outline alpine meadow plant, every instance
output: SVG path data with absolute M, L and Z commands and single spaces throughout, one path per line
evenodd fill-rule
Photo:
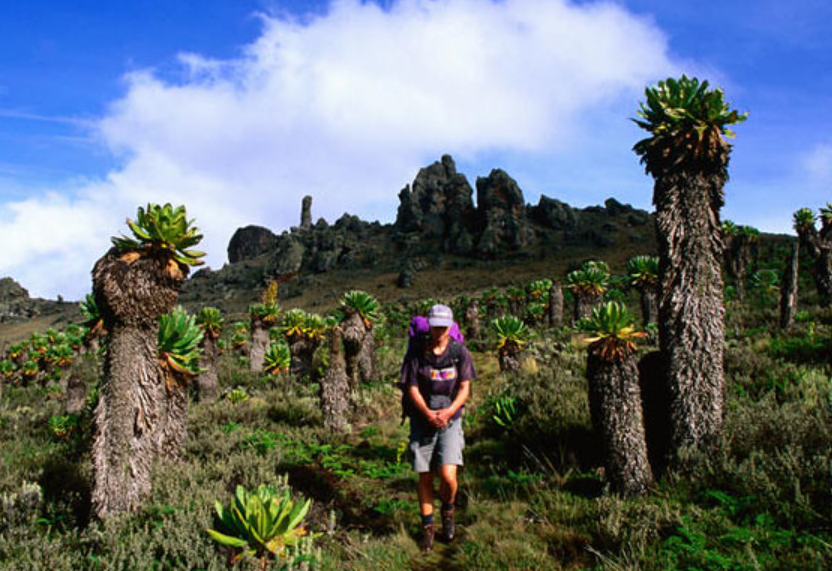
M 622 303 L 609 302 L 594 309 L 591 316 L 579 322 L 578 329 L 588 336 L 585 340 L 588 344 L 587 375 L 589 382 L 589 394 L 590 410 L 594 428 L 601 434 L 604 444 L 604 461 L 607 475 L 614 489 L 628 495 L 645 493 L 653 478 L 647 454 L 637 362 L 635 356 L 635 339 L 645 336 L 634 328 L 632 315 Z
M 233 500 L 226 508 L 217 500 L 215 506 L 219 529 L 210 529 L 206 532 L 217 543 L 239 551 L 234 560 L 246 558 L 256 558 L 265 571 L 270 560 L 284 561 L 292 565 L 302 562 L 298 557 L 292 555 L 291 549 L 299 544 L 307 533 L 302 523 L 311 505 L 311 500 L 292 500 L 289 488 L 279 493 L 272 486 L 261 485 L 250 493 L 241 486 L 237 486 Z M 310 536 L 307 541 L 313 541 Z
M 603 299 L 603 295 L 608 290 L 610 277 L 606 264 L 602 262 L 591 261 L 584 263 L 582 267 L 567 274 L 563 285 L 572 293 L 574 300 L 574 318 L 576 322 L 589 315 L 593 307 Z
M 353 290 L 344 294 L 341 300 L 339 309 L 343 316 L 341 324 L 344 352 L 347 374 L 350 380 L 351 389 L 355 389 L 360 382 L 366 383 L 376 379 L 377 375 L 377 358 L 376 353 L 374 327 L 380 320 L 380 305 L 375 297 L 365 292 L 357 290 Z
M 735 137 L 729 127 L 746 120 L 747 114 L 731 109 L 721 88 L 710 89 L 708 82 L 684 76 L 678 79 L 669 78 L 645 89 L 645 97 L 633 121 L 650 134 L 632 147 L 648 173 L 655 178 L 653 201 L 655 205 L 661 299 L 659 307 L 660 347 L 668 360 L 668 378 L 671 395 L 672 440 L 675 451 L 687 446 L 707 449 L 718 444 L 723 416 L 723 366 L 724 320 L 722 264 L 723 243 L 720 234 L 720 210 L 724 203 L 724 192 L 731 147 L 725 139 Z
M 657 256 L 640 255 L 632 258 L 628 261 L 626 270 L 629 285 L 639 291 L 643 321 L 644 325 L 657 322 L 658 318 L 659 261 Z
M 514 371 L 520 369 L 520 361 L 519 357 L 524 347 L 531 337 L 531 331 L 520 318 L 511 315 L 507 315 L 496 319 L 491 322 L 491 328 L 497 339 L 496 347 L 501 371 Z
M 272 343 L 264 356 L 264 370 L 270 374 L 275 375 L 288 372 L 290 368 L 291 360 L 291 353 L 288 345 L 283 341 L 278 341 Z

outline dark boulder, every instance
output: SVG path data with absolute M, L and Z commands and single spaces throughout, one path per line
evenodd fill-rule
M 506 173 L 499 169 L 494 169 L 487 178 L 480 177 L 476 181 L 478 218 L 481 231 L 477 245 L 478 252 L 488 256 L 495 254 L 502 246 L 513 249 L 525 246 L 533 240 L 534 234 L 528 222 L 523 194 L 516 182 Z
M 252 225 L 237 229 L 230 241 L 227 250 L 229 262 L 233 264 L 243 261 L 255 258 L 272 250 L 276 247 L 277 237 L 275 234 L 266 228 Z
M 572 207 L 565 203 L 558 200 L 541 195 L 537 206 L 532 209 L 532 215 L 537 222 L 551 229 L 558 230 L 574 228 L 577 223 L 577 213 Z

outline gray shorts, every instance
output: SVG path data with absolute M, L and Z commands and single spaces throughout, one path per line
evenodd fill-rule
M 452 420 L 444 429 L 438 429 L 428 426 L 424 422 L 411 418 L 410 442 L 409 447 L 411 455 L 413 468 L 416 472 L 424 473 L 443 465 L 463 465 L 463 457 L 462 453 L 465 443 L 462 427 L 462 416 L 458 419 Z

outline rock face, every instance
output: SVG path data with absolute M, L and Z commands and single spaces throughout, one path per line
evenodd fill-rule
M 14 280 L 10 277 L 0 278 L 0 322 L 13 321 L 30 318 L 41 313 L 40 300 L 35 300 L 29 297 L 29 292 Z
M 486 256 L 495 255 L 502 245 L 512 249 L 523 247 L 533 240 L 534 233 L 528 222 L 526 214 L 526 206 L 522 191 L 514 180 L 501 169 L 494 169 L 487 178 L 477 178 L 477 205 L 479 224 L 481 231 L 477 244 L 477 251 Z
M 255 258 L 274 249 L 277 241 L 277 236 L 266 228 L 254 225 L 250 225 L 237 230 L 232 237 L 229 243 L 227 251 L 229 262 L 233 264 L 239 262 Z
M 312 216 L 311 212 L 312 202 L 312 196 L 307 195 L 303 197 L 302 202 L 301 220 L 300 227 L 301 229 L 306 230 L 311 229 L 312 225 Z
M 555 199 L 541 195 L 537 206 L 532 209 L 532 215 L 535 220 L 546 227 L 556 230 L 564 230 L 574 228 L 577 224 L 577 216 L 575 210 L 567 204 Z
M 404 188 L 399 194 L 400 204 L 398 209 L 395 227 L 402 232 L 420 232 L 426 239 L 438 238 L 443 240 L 443 249 L 448 252 L 463 254 L 470 253 L 473 247 L 473 239 L 471 235 L 474 209 L 472 198 L 473 191 L 465 176 L 457 172 L 453 159 L 448 155 L 444 155 L 440 161 L 421 169 L 411 185 Z

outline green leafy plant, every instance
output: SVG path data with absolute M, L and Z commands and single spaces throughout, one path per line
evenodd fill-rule
M 682 75 L 679 79 L 669 78 L 645 89 L 646 101 L 641 103 L 637 118 L 632 120 L 640 127 L 649 132 L 651 136 L 636 143 L 632 149 L 639 155 L 648 173 L 659 176 L 668 168 L 692 164 L 700 164 L 720 159 L 730 148 L 724 138 L 732 138 L 736 135 L 727 126 L 746 121 L 748 114 L 732 110 L 724 98 L 724 91 L 719 88 L 711 90 L 708 82 Z
M 245 388 L 241 387 L 237 387 L 232 390 L 226 395 L 226 399 L 230 401 L 234 405 L 247 401 L 250 397 L 248 393 Z
M 201 328 L 197 326 L 195 316 L 189 314 L 181 307 L 176 307 L 173 311 L 160 317 L 159 321 L 158 342 L 158 351 L 160 360 L 164 363 L 168 373 L 178 375 L 184 378 L 188 378 L 199 374 L 199 361 L 201 354 L 199 344 L 204 336 Z
M 492 420 L 499 426 L 507 430 L 511 429 L 519 415 L 520 411 L 520 403 L 516 396 L 509 395 L 502 395 L 494 400 L 493 405 L 493 409 Z
M 197 266 L 203 263 L 204 252 L 190 249 L 201 241 L 202 237 L 198 229 L 192 225 L 194 221 L 187 219 L 185 206 L 172 207 L 169 203 L 163 206 L 148 204 L 146 209 L 139 206 L 136 221 L 127 219 L 127 224 L 134 237 L 113 237 L 112 242 L 120 252 L 135 252 L 139 254 L 170 259 L 184 266 Z
M 659 259 L 657 256 L 640 255 L 632 258 L 628 261 L 626 270 L 629 285 L 639 289 L 656 286 L 658 283 Z
M 795 230 L 799 233 L 813 227 L 816 219 L 814 212 L 809 208 L 801 208 L 793 214 L 793 223 Z
M 509 315 L 493 320 L 491 325 L 493 330 L 497 337 L 497 349 L 500 354 L 514 354 L 521 350 L 524 345 L 528 342 L 531 336 L 531 332 L 522 320 L 514 316 Z
M 0 378 L 6 381 L 10 381 L 15 375 L 18 369 L 17 365 L 13 361 L 9 359 L 4 359 L 0 361 Z
M 340 308 L 343 313 L 348 316 L 355 313 L 361 316 L 365 323 L 368 327 L 380 320 L 380 316 L 379 311 L 380 307 L 378 302 L 375 297 L 365 292 L 357 290 L 353 290 L 344 294 L 340 302 Z
M 292 339 L 304 337 L 306 333 L 306 329 L 307 315 L 305 311 L 299 308 L 294 308 L 285 312 L 280 326 L 279 333 L 287 339 Z
M 632 315 L 624 304 L 616 302 L 608 302 L 593 309 L 592 315 L 579 321 L 575 328 L 589 336 L 584 340 L 589 346 L 590 351 L 595 352 L 606 360 L 613 360 L 618 359 L 635 351 L 633 340 L 646 336 L 645 333 L 636 331 Z
M 278 341 L 271 344 L 264 356 L 264 370 L 269 373 L 275 375 L 282 373 L 288 372 L 291 361 L 291 353 L 287 344 L 282 341 Z
M 49 418 L 49 428 L 54 437 L 61 439 L 66 439 L 78 430 L 79 422 L 78 416 L 74 414 L 69 414 L 67 415 L 53 416 Z
M 219 309 L 209 306 L 201 309 L 196 316 L 196 323 L 203 331 L 206 336 L 213 339 L 217 339 L 221 333 L 224 322 L 222 315 Z
M 241 551 L 236 558 L 253 557 L 260 559 L 265 570 L 269 558 L 277 557 L 286 558 L 289 554 L 288 548 L 297 545 L 303 536 L 307 533 L 302 524 L 311 504 L 311 500 L 293 500 L 288 489 L 281 493 L 277 492 L 273 486 L 260 485 L 255 491 L 249 493 L 241 486 L 237 486 L 234 498 L 226 508 L 219 501 L 215 502 L 215 509 L 220 530 L 210 529 L 206 531 L 214 541 Z
M 564 281 L 564 286 L 576 295 L 600 296 L 607 290 L 609 283 L 609 273 L 603 269 L 599 267 L 593 262 L 589 262 L 579 269 L 568 273 Z
M 278 304 L 274 302 L 261 302 L 250 305 L 249 309 L 249 314 L 251 318 L 261 321 L 269 325 L 275 325 L 280 321 L 281 315 L 281 310 Z

